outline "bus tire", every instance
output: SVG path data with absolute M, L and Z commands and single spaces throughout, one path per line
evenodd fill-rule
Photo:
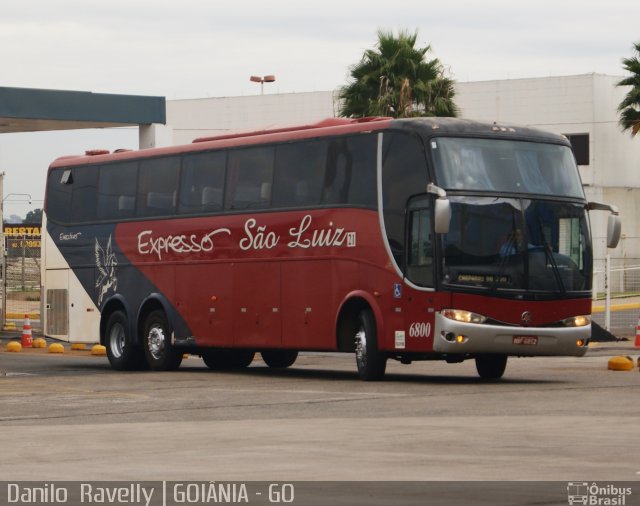
M 202 352 L 202 357 L 204 362 L 210 369 L 219 370 L 223 370 L 242 369 L 248 367 L 252 362 L 255 356 L 255 351 L 251 350 L 237 349 L 210 349 Z
M 480 355 L 475 358 L 476 368 L 480 377 L 485 380 L 493 380 L 500 379 L 504 374 L 507 362 L 507 355 L 494 354 L 496 355 Z
M 148 314 L 145 320 L 143 338 L 144 346 L 144 350 L 149 366 L 152 370 L 176 370 L 180 365 L 183 358 L 183 353 L 176 349 L 171 342 L 171 331 L 165 313 L 161 310 L 154 310 Z
M 354 337 L 356 362 L 359 376 L 363 381 L 373 381 L 382 379 L 385 373 L 386 368 L 387 356 L 382 352 L 378 348 L 377 330 L 373 314 L 370 309 L 365 309 L 360 312 L 358 316 L 358 329 Z
M 286 368 L 294 364 L 298 355 L 298 351 L 294 350 L 265 350 L 261 352 L 262 360 L 271 368 Z
M 129 331 L 128 319 L 123 311 L 118 310 L 113 312 L 108 318 L 105 330 L 105 337 L 104 341 L 109 362 L 114 369 L 119 370 L 133 370 L 144 369 L 146 365 L 146 361 L 143 350 L 133 344 Z

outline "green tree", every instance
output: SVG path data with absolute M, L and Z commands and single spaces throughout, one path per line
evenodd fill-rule
M 631 88 L 617 108 L 620 115 L 619 123 L 623 130 L 631 132 L 632 137 L 637 135 L 640 131 L 640 42 L 634 43 L 634 53 L 631 57 L 622 59 L 623 66 L 631 75 L 617 83 L 617 86 L 631 86 Z
M 42 210 L 41 208 L 37 208 L 28 212 L 25 218 L 24 222 L 27 223 L 33 224 L 42 222 Z
M 411 34 L 406 31 L 400 31 L 397 37 L 391 32 L 379 30 L 376 48 L 365 51 L 360 62 L 350 68 L 351 83 L 341 88 L 339 96 L 342 100 L 340 115 L 344 117 L 387 116 L 395 117 L 436 116 L 457 116 L 458 110 L 453 100 L 455 93 L 453 80 L 447 77 L 443 66 L 437 58 L 428 59 L 427 55 L 431 50 L 431 46 L 415 48 L 418 32 Z

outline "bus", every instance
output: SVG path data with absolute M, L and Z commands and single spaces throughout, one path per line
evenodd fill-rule
M 481 379 L 502 378 L 509 356 L 584 356 L 590 338 L 593 253 L 588 212 L 608 209 L 608 247 L 615 247 L 621 232 L 616 207 L 587 201 L 568 139 L 536 129 L 443 118 L 394 119 L 379 117 L 360 119 L 329 119 L 313 124 L 196 139 L 189 145 L 120 152 L 93 151 L 53 161 L 48 172 L 43 224 L 42 262 L 44 330 L 47 337 L 70 342 L 104 344 L 113 369 L 178 369 L 185 354 L 199 355 L 210 369 L 247 368 L 258 352 L 269 367 L 290 367 L 302 351 L 353 353 L 359 376 L 365 380 L 382 379 L 388 361 L 444 360 L 453 364 L 472 358 Z

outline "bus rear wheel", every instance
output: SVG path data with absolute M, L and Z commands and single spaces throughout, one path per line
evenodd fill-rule
M 477 372 L 482 379 L 489 380 L 493 380 L 500 379 L 504 374 L 507 362 L 507 355 L 480 355 L 475 358 Z
M 294 364 L 298 355 L 298 351 L 294 350 L 265 350 L 261 352 L 261 356 L 264 362 L 271 368 L 285 368 Z
M 154 310 L 147 316 L 144 326 L 144 349 L 147 360 L 151 369 L 156 370 L 176 370 L 180 365 L 184 355 L 176 349 L 171 342 L 171 331 L 165 313 L 160 310 Z
M 109 317 L 107 321 L 105 335 L 105 344 L 108 359 L 112 367 L 117 370 L 127 370 L 144 369 L 146 365 L 144 353 L 142 349 L 133 344 L 129 330 L 128 320 L 124 312 L 119 310 L 113 312 Z
M 204 362 L 210 369 L 221 370 L 243 369 L 249 366 L 253 360 L 256 352 L 252 350 L 236 349 L 211 349 L 203 351 L 202 356 Z
M 378 344 L 377 331 L 373 314 L 369 308 L 360 312 L 358 316 L 358 330 L 354 336 L 356 361 L 359 376 L 362 380 L 369 381 L 379 380 L 383 378 L 386 368 L 387 356 L 378 349 Z

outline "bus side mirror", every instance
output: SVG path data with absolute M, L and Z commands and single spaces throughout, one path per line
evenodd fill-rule
M 451 205 L 449 200 L 445 197 L 440 197 L 435 200 L 435 211 L 434 215 L 435 219 L 435 233 L 441 234 L 445 234 L 449 232 L 449 229 L 451 217 Z
M 607 229 L 607 248 L 614 248 L 618 245 L 621 235 L 621 221 L 619 216 L 611 214 L 608 218 Z
M 437 195 L 437 199 L 435 201 L 434 218 L 435 224 L 435 233 L 441 234 L 445 234 L 449 232 L 451 216 L 451 205 L 445 190 L 430 182 L 427 186 L 427 193 Z
M 621 222 L 618 208 L 612 205 L 595 202 L 590 202 L 586 205 L 588 210 L 601 210 L 608 211 L 611 213 L 608 218 L 607 229 L 607 248 L 614 248 L 618 245 L 621 235 Z

